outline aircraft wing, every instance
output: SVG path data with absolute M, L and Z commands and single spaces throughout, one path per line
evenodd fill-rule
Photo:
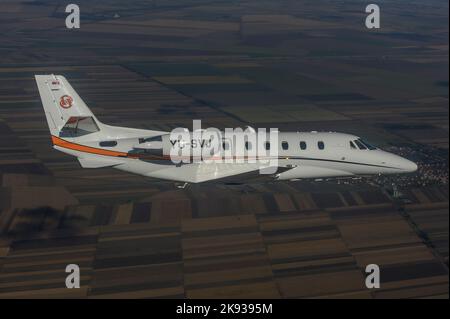
M 251 182 L 252 183 L 260 183 L 269 182 L 274 180 L 274 175 L 287 171 L 292 168 L 278 167 L 276 172 L 272 174 L 272 170 L 262 170 L 266 173 L 261 173 L 259 169 L 249 171 L 240 173 L 238 172 L 228 176 L 207 181 L 205 183 L 211 182 L 212 183 L 235 184 L 237 185 Z
M 180 167 L 167 167 L 151 173 L 152 177 L 182 181 L 190 183 L 197 183 L 215 180 L 225 181 L 230 180 L 234 177 L 239 176 L 241 181 L 242 175 L 247 174 L 257 177 L 259 176 L 263 177 L 272 176 L 281 171 L 270 168 L 261 168 L 260 164 L 256 164 L 244 163 L 240 164 L 232 163 L 234 164 L 222 163 L 204 163 L 198 164 L 192 163 L 194 164 L 187 164 Z M 261 174 L 260 167 L 262 172 L 267 173 L 274 173 L 272 174 Z
M 123 163 L 123 161 L 106 157 L 92 156 L 91 156 L 86 155 L 82 157 L 78 157 L 78 160 L 80 164 L 83 168 L 94 168 L 113 167 L 119 165 Z

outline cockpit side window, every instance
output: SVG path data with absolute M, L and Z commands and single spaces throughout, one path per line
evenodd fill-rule
M 357 149 L 357 148 L 353 142 L 353 141 L 348 142 L 350 143 L 351 150 L 352 149 Z

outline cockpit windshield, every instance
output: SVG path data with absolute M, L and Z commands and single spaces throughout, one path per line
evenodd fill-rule
M 358 140 L 367 147 L 367 149 L 371 150 L 375 150 L 378 149 L 374 146 L 370 144 L 366 141 L 361 139 Z
M 360 150 L 366 150 L 367 148 L 360 140 L 356 140 L 354 141 L 356 145 L 357 145 Z
M 352 149 L 356 149 L 356 145 L 360 150 L 374 150 L 378 149 L 367 142 L 361 139 L 356 139 L 358 140 L 350 141 L 350 145 Z

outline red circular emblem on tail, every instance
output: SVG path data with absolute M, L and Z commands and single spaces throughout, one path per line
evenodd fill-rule
M 63 95 L 62 97 L 61 95 L 60 101 L 59 103 L 61 107 L 67 109 L 71 107 L 73 103 L 73 98 L 71 96 L 67 95 Z

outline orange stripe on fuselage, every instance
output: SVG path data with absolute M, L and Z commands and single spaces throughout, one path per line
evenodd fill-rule
M 147 155 L 129 154 L 124 152 L 120 152 L 102 149 L 83 145 L 67 141 L 56 136 L 52 136 L 52 140 L 53 144 L 60 147 L 77 151 L 82 152 L 105 156 L 122 157 L 127 157 L 137 159 L 169 160 L 178 159 L 178 160 L 187 159 L 193 160 L 193 157 L 182 157 L 176 156 L 173 158 L 169 155 L 157 156 L 151 155 Z M 225 160 L 228 158 L 217 157 L 213 157 L 208 160 Z M 245 160 L 251 159 L 246 156 L 239 157 L 235 156 L 230 159 L 236 159 L 240 158 Z M 262 159 L 258 157 L 254 159 Z
M 107 150 L 102 149 L 83 145 L 78 144 L 67 141 L 55 136 L 52 136 L 52 141 L 54 145 L 64 148 L 82 152 L 100 155 L 108 156 L 123 157 L 127 157 L 127 153 Z

